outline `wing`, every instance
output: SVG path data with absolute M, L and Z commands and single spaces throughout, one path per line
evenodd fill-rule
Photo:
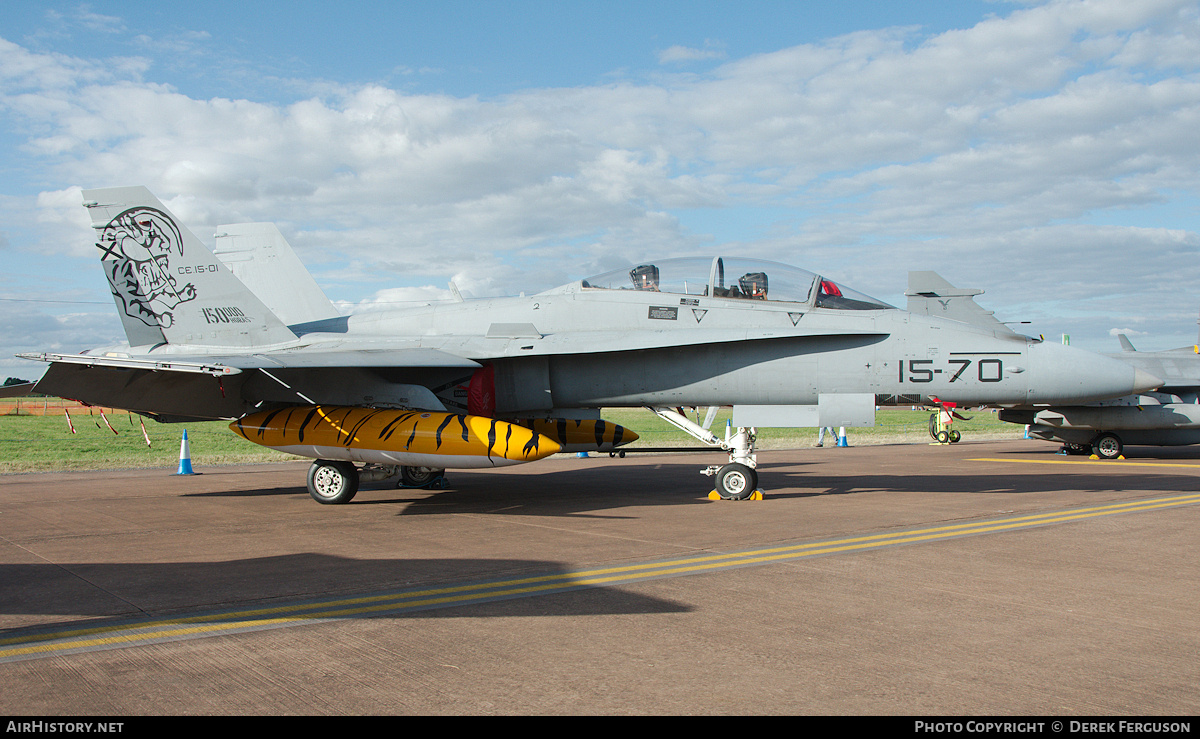
M 22 358 L 51 362 L 50 368 L 34 387 L 35 392 L 73 399 L 89 404 L 119 407 L 167 421 L 237 418 L 267 404 L 329 403 L 343 405 L 391 406 L 439 410 L 445 408 L 430 389 L 467 381 L 480 364 L 436 349 L 411 348 L 403 349 L 253 354 L 224 356 L 182 355 L 151 359 L 142 357 L 45 354 L 24 354 Z

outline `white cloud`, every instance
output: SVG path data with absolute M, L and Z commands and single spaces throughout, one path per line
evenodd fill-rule
M 93 12 L 89 4 L 80 4 L 69 13 L 63 13 L 53 10 L 47 10 L 45 14 L 48 25 L 60 26 L 67 25 L 78 26 L 90 32 L 109 34 L 115 34 L 125 30 L 125 25 L 121 18 L 114 16 L 109 16 Z
M 36 53 L 0 39 L 0 108 L 26 134 L 25 152 L 46 169 L 36 218 L 53 237 L 26 242 L 24 249 L 83 255 L 91 252 L 84 214 L 69 215 L 77 187 L 147 184 L 204 240 L 217 223 L 268 220 L 286 223 L 291 243 L 346 306 L 384 301 L 383 282 L 426 296 L 439 295 L 449 275 L 479 295 L 536 290 L 643 257 L 728 249 L 820 269 L 875 294 L 900 293 L 908 269 L 956 270 L 995 298 L 1048 322 L 1091 316 L 1090 335 L 1103 338 L 1118 309 L 1132 320 L 1182 325 L 1200 242 L 1194 219 L 1165 228 L 1137 212 L 1174 203 L 1194 204 L 1200 193 L 1200 153 L 1191 143 L 1200 127 L 1200 20 L 1191 2 L 1062 2 L 1012 11 L 965 29 L 923 38 L 915 27 L 868 31 L 730 61 L 707 72 L 563 89 L 532 89 L 495 99 L 410 94 L 378 85 L 326 86 L 322 96 L 291 103 L 189 97 L 167 86 L 143 83 L 147 60 L 105 61 Z M 661 63 L 723 58 L 722 46 L 673 47 L 660 53 Z
M 697 48 L 675 45 L 658 52 L 658 60 L 660 64 L 673 64 L 726 58 L 727 54 L 721 46 L 710 41 L 705 44 L 704 48 Z

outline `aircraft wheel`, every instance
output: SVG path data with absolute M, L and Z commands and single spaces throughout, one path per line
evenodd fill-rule
M 359 481 L 358 471 L 352 463 L 343 461 L 315 460 L 311 466 L 308 474 L 307 485 L 310 496 L 320 504 L 344 504 L 350 502 L 357 492 Z
M 414 466 L 401 466 L 401 481 L 404 487 L 420 488 L 428 486 L 443 475 L 445 471 L 444 469 Z
M 1066 452 L 1070 455 L 1086 455 L 1090 450 L 1089 446 L 1085 444 L 1071 443 L 1066 443 L 1065 445 Z
M 724 466 L 718 471 L 716 478 L 716 490 L 723 499 L 734 500 L 741 500 L 749 497 L 757 488 L 757 474 L 755 470 L 745 465 L 737 463 L 732 463 Z
M 1111 433 L 1104 433 L 1097 436 L 1092 443 L 1092 450 L 1099 457 L 1103 459 L 1115 459 L 1121 455 L 1123 450 L 1123 446 L 1118 436 Z
M 961 439 L 961 433 L 956 430 L 951 430 L 948 434 L 948 438 L 950 443 L 958 443 Z
M 948 432 L 943 430 L 938 432 L 935 437 L 936 441 L 940 444 L 945 444 L 950 443 L 950 436 Z

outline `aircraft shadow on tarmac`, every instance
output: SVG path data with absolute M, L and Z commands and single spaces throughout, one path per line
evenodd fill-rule
M 799 489 L 778 490 L 771 494 L 777 497 L 803 497 L 871 493 L 941 493 L 959 495 L 1008 494 L 1036 493 L 1071 490 L 1087 493 L 1121 492 L 1129 490 L 1128 478 L 1074 473 L 1048 473 L 1035 476 L 969 475 L 950 477 L 942 475 L 908 475 L 901 477 L 879 474 L 852 476 L 827 476 L 782 472 L 777 479 Z M 1151 492 L 1186 492 L 1191 489 L 1185 479 L 1194 482 L 1195 478 L 1166 475 L 1138 475 L 1136 489 Z
M 447 471 L 448 486 L 445 490 L 397 489 L 394 481 L 361 485 L 359 494 L 347 506 L 374 505 L 402 505 L 396 515 L 446 514 L 470 512 L 484 512 L 555 516 L 592 516 L 604 518 L 633 518 L 632 514 L 598 513 L 622 508 L 667 505 L 691 505 L 708 502 L 707 493 L 712 489 L 711 480 L 698 474 L 700 466 L 692 462 L 626 465 L 616 461 L 611 467 L 523 473 L 458 470 Z M 198 497 L 250 497 L 274 495 L 301 496 L 318 511 L 331 508 L 313 504 L 300 479 L 296 486 L 252 489 L 235 489 L 183 494 Z
M 706 496 L 712 481 L 697 474 L 698 464 L 690 460 L 598 468 L 522 474 L 456 470 L 448 473 L 449 486 L 446 490 L 397 489 L 389 482 L 366 485 L 350 505 L 397 505 L 396 515 L 447 515 L 459 513 L 486 513 L 502 515 L 591 517 L 620 519 L 637 517 L 636 512 L 620 514 L 619 509 L 637 509 L 649 506 L 713 504 Z M 1035 474 L 972 474 L 972 462 L 962 462 L 959 474 L 822 474 L 810 469 L 816 461 L 771 463 L 768 458 L 759 464 L 760 479 L 768 500 L 838 494 L 923 492 L 966 495 L 1028 493 L 1070 490 L 1099 493 L 1129 490 L 1129 478 L 1113 475 L 1101 466 L 1120 462 L 1104 462 L 1095 467 L 1040 467 Z M 1190 490 L 1190 476 L 1153 472 L 1137 467 L 1137 489 L 1155 492 Z M 199 496 L 241 496 L 286 495 L 309 497 L 301 484 L 294 488 L 269 488 L 185 494 Z M 1038 457 L 1082 461 L 1081 457 L 1057 457 L 1041 449 Z M 1168 459 L 1184 457 L 1154 449 L 1154 458 Z M 725 505 L 759 505 L 752 501 L 737 502 L 725 501 Z
M 229 620 L 246 620 L 245 610 L 366 597 L 430 588 L 455 590 L 458 586 L 536 578 L 554 581 L 564 579 L 564 588 L 570 588 L 575 577 L 559 563 L 549 561 L 478 559 L 356 559 L 313 553 L 212 562 L 48 564 L 0 564 L 0 616 L 34 615 L 146 619 L 147 615 L 180 617 L 229 610 Z M 620 590 L 620 586 L 586 586 L 585 590 L 600 591 L 586 597 L 572 596 L 573 591 L 557 594 L 551 615 L 600 615 L 679 613 L 690 611 L 690 606 Z M 498 607 L 509 615 L 550 615 L 545 606 L 506 607 L 493 604 L 483 613 L 473 611 L 471 615 L 494 615 Z M 391 615 L 347 606 L 349 613 L 338 618 L 365 618 Z M 436 611 L 414 610 L 403 615 L 422 617 Z M 476 593 L 479 588 L 461 588 L 464 594 Z M 15 628 L 30 628 L 26 618 Z M 221 623 L 219 615 L 204 622 Z M 448 611 L 445 615 L 464 615 L 459 611 Z M 63 627 L 63 622 L 55 620 L 54 628 Z M 451 604 L 435 610 L 454 609 Z

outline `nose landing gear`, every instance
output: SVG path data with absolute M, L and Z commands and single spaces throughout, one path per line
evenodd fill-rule
M 739 500 L 763 500 L 763 494 L 758 485 L 754 447 L 756 437 L 754 428 L 738 428 L 735 434 L 727 424 L 725 440 L 717 437 L 704 427 L 692 422 L 677 410 L 652 406 L 650 410 L 664 420 L 703 442 L 729 452 L 729 463 L 722 466 L 710 466 L 700 472 L 715 479 L 715 488 L 708 496 L 712 499 Z

